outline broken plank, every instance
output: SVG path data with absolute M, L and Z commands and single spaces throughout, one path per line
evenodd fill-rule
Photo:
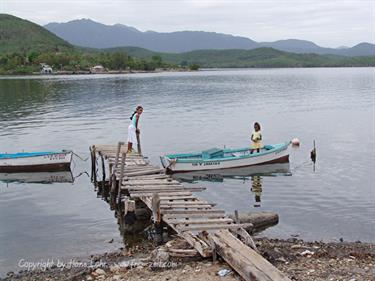
M 215 233 L 209 235 L 213 240 L 215 244 L 217 252 L 223 259 L 247 281 L 257 280 L 258 281 L 291 281 L 287 276 L 276 268 L 259 254 L 249 247 L 244 247 L 244 244 L 227 230 L 220 230 Z
M 183 238 L 193 247 L 200 253 L 202 257 L 209 257 L 213 254 L 212 253 L 210 246 L 202 240 L 195 236 L 191 233 L 187 231 L 183 233 L 179 233 L 178 235 Z

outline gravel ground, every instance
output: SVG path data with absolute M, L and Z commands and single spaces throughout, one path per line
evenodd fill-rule
M 168 257 L 163 247 L 156 247 L 152 242 L 143 242 L 128 249 L 103 255 L 90 257 L 86 260 L 77 260 L 63 268 L 54 265 L 44 270 L 28 270 L 15 274 L 10 272 L 5 280 L 102 280 L 106 281 L 127 280 L 147 280 L 151 281 L 162 280 L 168 281 L 187 280 L 203 280 L 207 281 L 216 280 L 242 280 L 224 261 L 220 260 L 213 262 L 209 259 L 202 259 L 198 257 L 180 259 Z M 363 281 L 375 281 L 375 244 L 341 242 L 337 243 L 307 242 L 293 238 L 285 240 L 258 238 L 255 240 L 260 253 L 280 270 L 285 273 L 293 280 L 310 281 L 330 280 Z M 222 277 L 217 273 L 226 268 L 226 275 Z

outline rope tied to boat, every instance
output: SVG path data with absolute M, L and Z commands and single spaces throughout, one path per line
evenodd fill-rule
M 74 155 L 81 160 L 85 162 L 91 157 L 88 157 L 84 159 L 80 156 L 74 152 L 72 150 L 73 155 Z
M 164 169 L 169 169 L 171 166 L 176 164 L 177 160 L 176 157 L 175 159 L 171 159 L 169 165 Z

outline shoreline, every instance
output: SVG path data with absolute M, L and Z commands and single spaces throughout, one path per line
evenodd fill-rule
M 43 269 L 25 270 L 18 273 L 9 272 L 4 280 L 103 280 L 107 281 L 122 280 L 208 280 L 242 280 L 221 258 L 214 262 L 209 258 L 204 259 L 199 256 L 192 256 L 183 258 L 173 256 L 166 248 L 166 244 L 158 247 L 153 241 L 147 240 L 117 251 L 89 257 L 85 259 L 74 259 L 62 264 L 51 263 Z M 261 237 L 253 237 L 259 252 L 270 262 L 293 280 L 357 280 L 374 280 L 375 272 L 375 243 L 349 242 L 307 242 L 296 238 L 282 239 L 272 239 Z M 171 240 L 177 243 L 185 243 L 177 238 Z M 226 275 L 223 277 L 218 276 L 219 272 Z M 186 249 L 186 245 L 179 246 Z
M 341 68 L 351 69 L 352 68 L 374 68 L 375 66 L 369 66 L 364 66 L 301 66 L 275 67 L 223 67 L 221 68 L 217 67 L 207 68 L 203 67 L 197 70 L 183 69 L 167 69 L 145 70 L 116 71 L 112 71 L 93 73 L 89 71 L 58 71 L 51 74 L 44 74 L 37 72 L 30 73 L 8 74 L 0 73 L 0 77 L 18 77 L 22 76 L 45 77 L 65 76 L 84 75 L 107 75 L 130 74 L 137 74 L 156 73 L 179 72 L 187 72 L 210 71 L 230 70 L 234 70 L 268 69 L 316 69 L 321 68 L 325 69 L 334 68 L 334 69 Z

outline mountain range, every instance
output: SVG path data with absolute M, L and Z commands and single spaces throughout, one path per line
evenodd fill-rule
M 135 28 L 121 24 L 109 25 L 102 24 L 89 19 L 72 20 L 65 23 L 50 23 L 44 26 L 48 30 L 63 39 L 74 45 L 93 48 L 109 48 L 130 46 L 143 48 L 158 52 L 179 53 L 196 50 L 209 49 L 240 49 L 249 50 L 264 47 L 268 47 L 287 52 L 302 53 L 329 54 L 343 56 L 371 56 L 375 55 L 375 45 L 364 42 L 349 48 L 345 47 L 333 48 L 328 48 L 322 47 L 310 41 L 294 39 L 280 40 L 272 42 L 257 42 L 248 38 L 226 34 L 212 32 L 196 31 L 181 31 L 166 33 L 151 31 L 142 32 Z

